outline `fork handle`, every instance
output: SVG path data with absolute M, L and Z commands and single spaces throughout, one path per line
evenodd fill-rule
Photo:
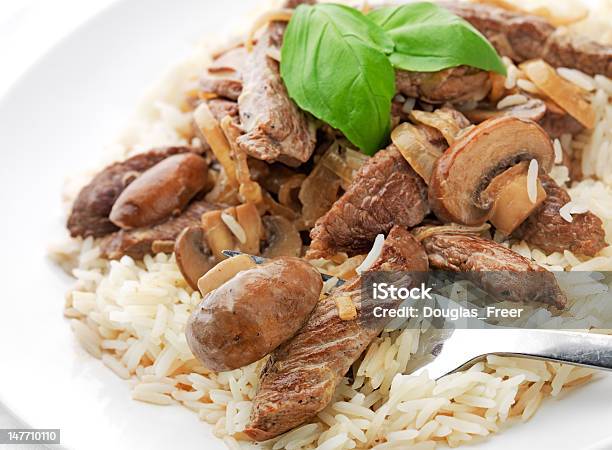
M 489 353 L 504 356 L 521 356 L 571 364 L 581 366 L 608 370 L 612 370 L 612 336 L 592 333 L 551 330 L 537 330 L 488 330 L 497 333 L 514 333 L 514 336 L 506 336 L 514 341 L 511 348 L 506 351 L 496 351 Z
M 456 329 L 450 338 L 446 339 L 440 347 L 433 361 L 415 370 L 412 374 L 419 374 L 426 370 L 434 380 L 453 372 L 464 370 L 489 355 L 526 357 L 612 371 L 612 336 L 590 333 L 551 330 L 495 329 Z

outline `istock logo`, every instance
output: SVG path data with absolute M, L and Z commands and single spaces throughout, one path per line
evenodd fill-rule
M 405 300 L 409 299 L 414 300 L 432 300 L 430 293 L 433 288 L 425 286 L 425 283 L 421 283 L 420 287 L 409 288 L 405 287 L 398 287 L 388 283 L 372 283 L 372 298 L 375 300 Z

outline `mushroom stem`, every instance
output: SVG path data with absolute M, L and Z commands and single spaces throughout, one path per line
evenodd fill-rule
M 493 197 L 493 206 L 489 220 L 495 227 L 498 230 L 505 235 L 509 235 L 541 205 L 546 198 L 546 193 L 539 179 L 536 179 L 537 192 L 536 201 L 532 202 L 529 197 L 528 190 L 528 175 L 527 162 L 523 162 L 512 167 L 493 179 L 488 187 L 483 193 L 483 197 Z

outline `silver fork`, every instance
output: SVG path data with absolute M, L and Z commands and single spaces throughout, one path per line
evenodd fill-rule
M 424 371 L 428 372 L 430 378 L 437 379 L 454 372 L 464 370 L 485 359 L 487 355 L 513 356 L 544 360 L 612 371 L 612 336 L 592 333 L 552 330 L 526 329 L 515 329 L 490 326 L 479 328 L 480 324 L 473 328 L 444 330 L 449 336 L 435 346 L 428 357 L 432 361 L 410 373 L 417 375 Z M 232 257 L 242 254 L 240 251 L 224 250 L 225 256 Z M 249 255 L 256 264 L 262 264 L 267 259 L 257 256 Z M 324 282 L 333 277 L 321 273 Z M 343 284 L 345 280 L 338 280 L 337 285 Z
M 432 351 L 434 360 L 412 372 L 416 376 L 426 370 L 430 378 L 437 379 L 454 372 L 465 370 L 490 355 L 522 357 L 557 362 L 598 369 L 612 370 L 612 336 L 592 333 L 554 330 L 496 328 L 460 329 L 451 330 L 452 334 L 441 343 L 436 345 Z

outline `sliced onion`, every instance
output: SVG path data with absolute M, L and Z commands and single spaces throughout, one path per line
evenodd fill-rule
M 237 187 L 238 183 L 236 177 L 236 167 L 234 162 L 231 157 L 231 147 L 221 127 L 212 114 L 206 102 L 202 102 L 193 112 L 193 118 L 197 129 L 201 134 L 204 141 L 208 142 L 216 158 L 224 169 L 227 179 L 228 184 L 233 187 Z
M 266 211 L 270 212 L 270 214 L 284 217 L 291 221 L 297 220 L 299 214 L 290 208 L 283 205 L 275 201 L 269 193 L 263 190 L 263 203 Z
M 409 123 L 402 123 L 392 131 L 391 136 L 392 141 L 406 160 L 412 167 L 423 179 L 427 184 L 432 174 L 435 162 L 442 154 L 441 150 L 430 143 L 425 134 L 415 126 Z
M 288 207 L 299 212 L 300 206 L 298 202 L 295 197 L 295 191 L 299 189 L 303 183 L 303 182 L 306 177 L 304 174 L 296 174 L 289 178 L 281 185 L 279 189 L 278 196 L 280 204 Z
M 302 217 L 303 227 L 307 229 L 312 227 L 318 219 L 326 213 L 337 199 L 339 190 L 341 185 L 341 179 L 333 172 L 320 162 L 319 162 L 303 182 L 298 195 L 299 199 L 302 204 Z
M 416 122 L 437 129 L 445 138 L 449 145 L 453 144 L 462 128 L 457 121 L 451 110 L 439 109 L 433 112 L 429 112 L 417 110 L 412 110 L 410 113 L 410 118 Z
M 338 142 L 334 142 L 321 158 L 320 163 L 324 165 L 339 177 L 342 182 L 342 187 L 346 190 L 352 181 L 355 174 L 359 169 L 370 157 L 358 151 L 343 147 Z
M 225 135 L 230 146 L 234 162 L 236 178 L 239 184 L 239 196 L 242 202 L 246 203 L 251 202 L 257 204 L 262 203 L 262 190 L 258 183 L 252 180 L 247 161 L 247 156 L 245 152 L 237 146 L 237 138 L 241 135 L 241 131 L 235 124 L 229 116 L 225 116 L 221 122 L 221 128 Z
M 432 236 L 439 234 L 451 234 L 480 235 L 491 228 L 490 224 L 486 223 L 478 226 L 469 226 L 452 223 L 438 226 L 434 225 L 426 226 L 415 228 L 412 232 L 415 237 L 419 242 Z
M 247 36 L 245 43 L 245 47 L 249 53 L 253 48 L 254 37 L 257 31 L 269 23 L 273 21 L 279 21 L 288 22 L 291 18 L 294 10 L 288 9 L 281 9 L 277 10 L 269 11 L 260 16 L 256 19 Z
M 526 62 L 520 65 L 520 67 L 528 78 L 547 96 L 588 129 L 593 129 L 596 119 L 595 113 L 591 105 L 584 97 L 582 89 L 559 76 L 553 67 L 540 59 Z

